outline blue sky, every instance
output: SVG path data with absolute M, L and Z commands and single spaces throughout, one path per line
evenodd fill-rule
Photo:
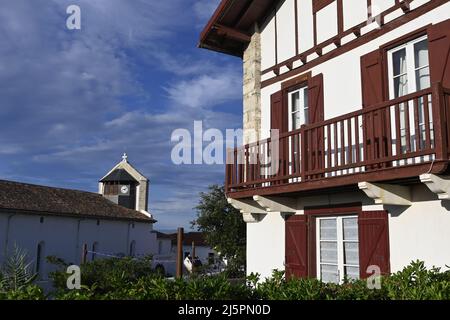
M 121 154 L 126 151 L 132 164 L 150 179 L 150 197 L 149 208 L 158 220 L 156 229 L 172 229 L 178 226 L 189 227 L 189 222 L 195 218 L 193 207 L 198 203 L 198 192 L 207 190 L 207 186 L 224 181 L 224 167 L 220 165 L 174 165 L 171 161 L 171 134 L 174 129 L 185 128 L 192 131 L 194 120 L 202 120 L 205 128 L 232 129 L 241 127 L 242 119 L 242 65 L 239 59 L 196 48 L 199 34 L 220 0 L 3 0 L 0 15 L 0 119 L 0 179 L 12 180 L 53 186 L 86 190 L 96 192 L 98 180 L 121 159 Z M 81 7 L 81 30 L 67 30 L 66 25 L 66 9 L 71 3 Z

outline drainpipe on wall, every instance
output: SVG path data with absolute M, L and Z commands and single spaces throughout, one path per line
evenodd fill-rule
M 134 222 L 129 222 L 128 225 L 127 235 L 127 239 L 126 246 L 125 255 L 128 255 L 129 251 L 128 252 L 130 245 L 130 229 L 133 223 Z
M 17 215 L 16 214 L 12 214 L 8 216 L 6 228 L 5 237 L 4 258 L 5 257 L 6 259 L 7 254 L 7 250 L 9 243 L 9 238 L 10 222 L 13 217 Z
M 86 219 L 83 218 L 82 219 L 78 219 L 77 226 L 76 243 L 76 245 L 75 260 L 73 261 L 77 261 L 78 257 L 82 256 L 80 254 L 79 256 L 80 248 L 80 242 L 79 244 L 80 238 L 80 226 L 82 221 Z

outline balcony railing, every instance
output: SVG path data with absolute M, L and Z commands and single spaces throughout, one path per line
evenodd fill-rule
M 449 159 L 448 146 L 450 139 L 447 124 L 450 120 L 450 113 L 447 109 L 450 104 L 450 90 L 435 83 L 431 88 L 420 91 L 367 108 L 315 124 L 304 126 L 297 130 L 280 134 L 277 140 L 273 137 L 229 151 L 226 169 L 226 190 L 229 195 L 239 197 L 250 196 L 256 194 L 267 194 L 300 191 L 354 184 L 360 181 L 377 181 L 412 177 L 421 173 L 442 171 Z

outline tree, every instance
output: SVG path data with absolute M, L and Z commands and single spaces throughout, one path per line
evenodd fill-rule
M 196 208 L 197 212 L 197 219 L 191 224 L 206 235 L 206 242 L 219 253 L 221 257 L 227 259 L 227 271 L 233 276 L 241 274 L 245 267 L 246 245 L 246 225 L 239 211 L 232 207 L 227 201 L 223 186 L 211 185 L 207 193 L 200 193 L 200 199 L 199 204 Z

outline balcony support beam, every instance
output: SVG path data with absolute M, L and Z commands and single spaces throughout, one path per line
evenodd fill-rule
M 363 191 L 369 198 L 374 199 L 375 204 L 391 205 L 406 206 L 411 206 L 411 192 L 410 187 L 397 185 L 383 184 L 378 184 L 366 182 L 359 182 L 358 185 L 359 189 Z
M 450 200 L 450 177 L 448 176 L 439 176 L 434 174 L 426 173 L 428 174 L 424 174 L 420 175 L 420 178 L 421 182 L 425 184 L 433 193 L 437 194 L 439 199 L 442 200 Z
M 281 197 L 265 197 L 256 195 L 252 197 L 258 204 L 260 206 L 266 210 L 266 212 L 275 212 L 294 213 L 298 210 L 297 206 L 297 202 L 295 198 Z
M 256 202 L 252 200 L 243 199 L 237 200 L 238 199 L 227 198 L 228 203 L 236 209 L 240 211 L 243 216 L 243 220 L 247 223 L 256 223 L 260 221 L 267 212 Z

